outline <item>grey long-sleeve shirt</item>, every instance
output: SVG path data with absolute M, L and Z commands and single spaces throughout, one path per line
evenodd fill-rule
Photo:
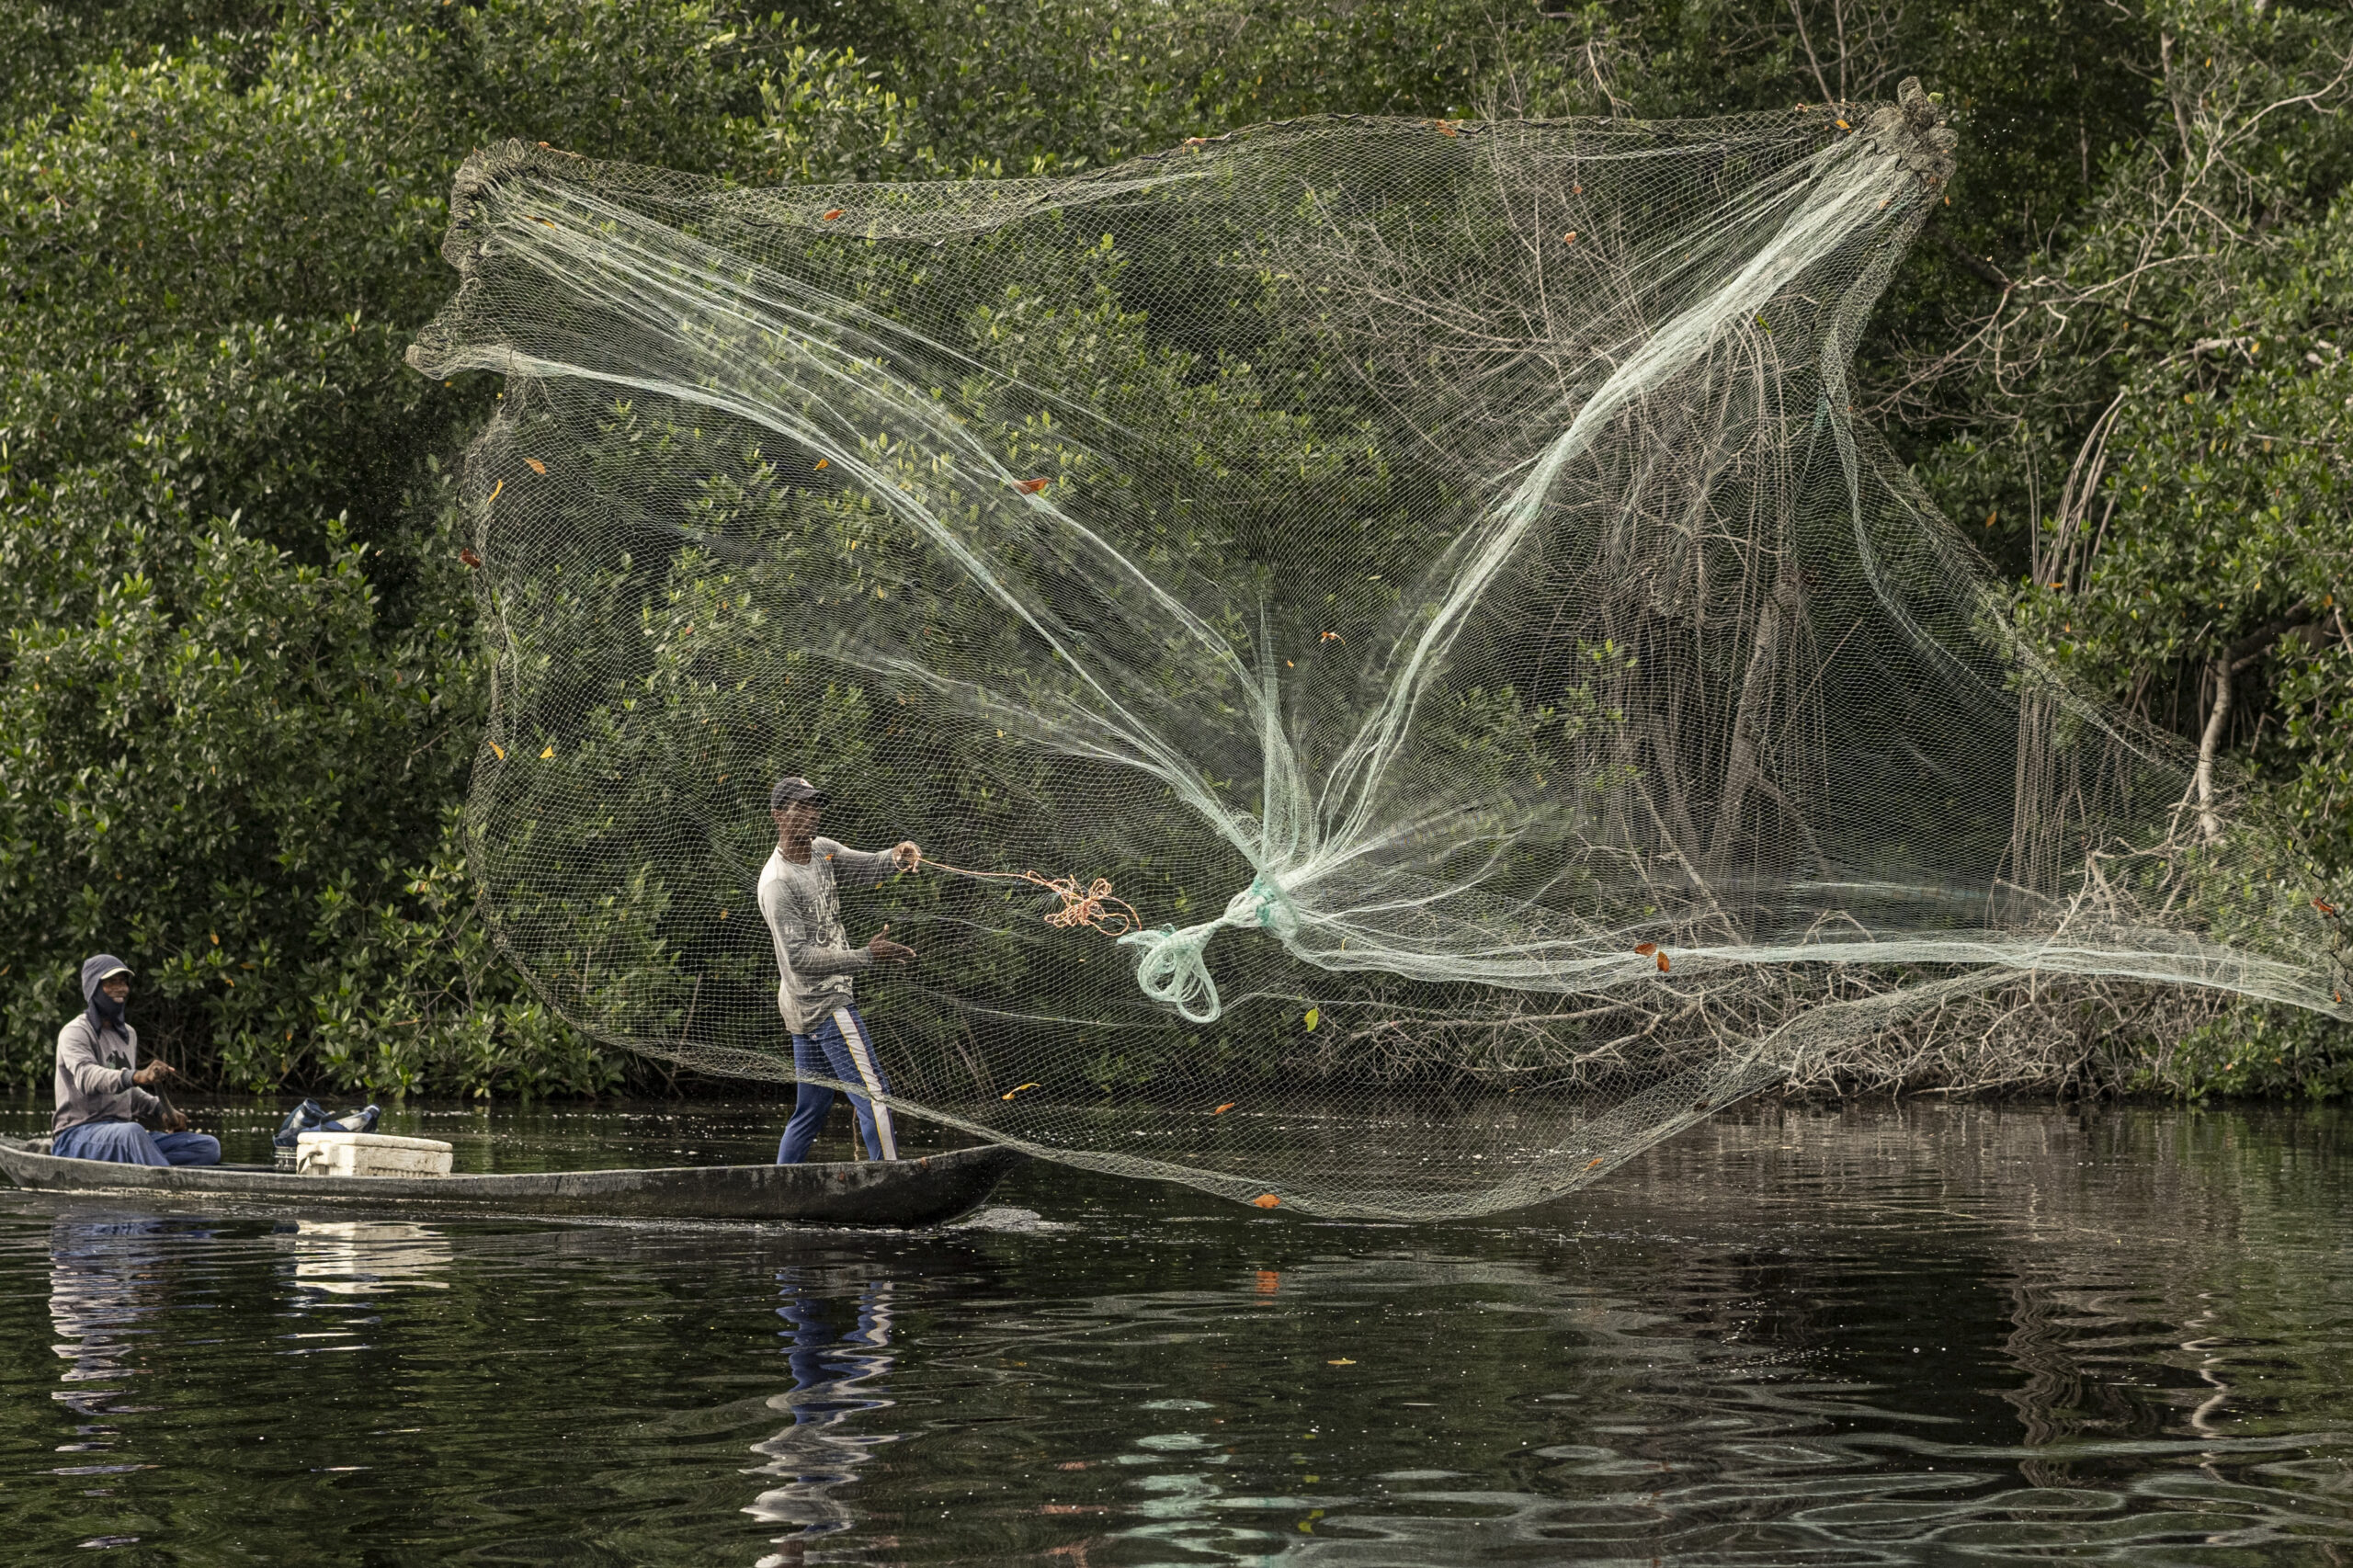
M 131 1083 L 138 1062 L 137 1031 L 127 1024 L 99 1033 L 85 1012 L 64 1026 L 57 1039 L 53 1134 L 93 1120 L 130 1120 L 161 1110 L 158 1096 Z M 119 1054 L 129 1066 L 118 1067 L 108 1064 L 107 1057 Z
M 780 848 L 772 854 L 759 880 L 756 896 L 773 937 L 779 972 L 779 1006 L 790 1031 L 798 1035 L 853 999 L 855 973 L 870 967 L 873 957 L 865 948 L 849 946 L 841 917 L 836 880 L 847 878 L 855 886 L 875 886 L 895 869 L 891 854 L 854 851 L 829 838 L 815 837 L 807 865 L 786 859 Z

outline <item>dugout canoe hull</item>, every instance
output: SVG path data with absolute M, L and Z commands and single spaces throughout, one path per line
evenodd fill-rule
M 429 1210 L 579 1220 L 709 1221 L 902 1228 L 938 1224 L 977 1208 L 1024 1154 L 999 1145 L 984 1145 L 902 1161 L 624 1169 L 414 1177 L 341 1177 L 232 1167 L 156 1167 L 55 1157 L 13 1139 L 0 1138 L 0 1170 L 21 1189 L 64 1194 L 232 1203 L 290 1210 Z

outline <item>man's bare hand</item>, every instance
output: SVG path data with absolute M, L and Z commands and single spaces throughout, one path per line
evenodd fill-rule
M 897 869 L 902 871 L 915 870 L 922 861 L 922 851 L 913 840 L 904 841 L 893 846 L 891 853 Z
M 175 1108 L 160 1118 L 162 1130 L 166 1132 L 173 1132 L 188 1131 L 189 1124 L 188 1119 L 184 1113 Z
M 876 961 L 889 963 L 904 963 L 914 960 L 916 956 L 914 949 L 878 933 L 868 944 L 867 949 Z
M 175 1071 L 168 1063 L 159 1061 L 153 1061 L 135 1072 L 131 1079 L 134 1084 L 142 1087 L 151 1085 L 172 1074 Z

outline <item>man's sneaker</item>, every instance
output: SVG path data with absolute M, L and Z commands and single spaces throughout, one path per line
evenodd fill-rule
M 325 1113 L 315 1100 L 307 1099 L 288 1114 L 273 1138 L 273 1145 L 290 1149 L 295 1146 L 301 1133 L 319 1129 L 326 1119 Z

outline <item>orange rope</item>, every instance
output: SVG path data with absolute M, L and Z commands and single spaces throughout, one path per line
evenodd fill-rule
M 1108 879 L 1097 877 L 1083 888 L 1074 875 L 1052 879 L 1032 869 L 1017 872 L 986 872 L 960 868 L 927 858 L 919 858 L 918 865 L 934 867 L 941 870 L 976 880 L 1023 881 L 1061 899 L 1061 907 L 1042 917 L 1047 925 L 1059 928 L 1086 927 L 1115 938 L 1144 926 L 1141 915 L 1129 903 L 1116 897 Z

